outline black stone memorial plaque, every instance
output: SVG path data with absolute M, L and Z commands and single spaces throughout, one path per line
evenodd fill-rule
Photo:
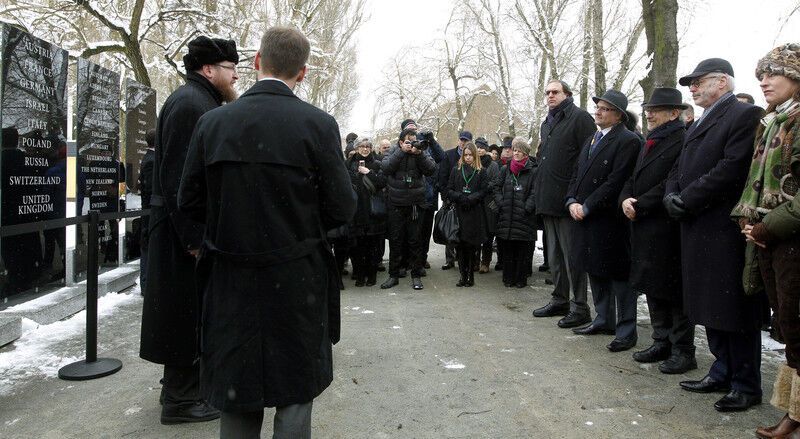
M 147 151 L 146 134 L 148 130 L 155 128 L 157 115 L 156 110 L 156 91 L 129 78 L 125 85 L 125 127 L 124 156 L 126 192 L 125 197 L 125 204 L 126 210 L 136 210 L 142 208 L 141 195 L 141 189 L 138 183 L 139 179 L 141 161 Z M 125 235 L 123 249 L 123 260 L 127 262 L 139 258 L 141 254 L 140 240 L 142 227 L 148 223 L 144 218 L 135 218 L 125 220 Z
M 102 213 L 119 211 L 119 191 L 120 175 L 123 171 L 119 158 L 120 75 L 79 57 L 77 65 L 77 85 L 75 119 L 76 146 L 77 150 L 76 165 L 76 177 L 78 188 L 76 195 L 76 213 L 80 215 L 86 214 L 90 210 L 96 210 Z M 99 235 L 99 264 L 102 270 L 117 267 L 119 257 L 118 220 L 101 221 Z M 76 280 L 85 279 L 87 248 L 87 224 L 76 227 L 75 265 L 74 270 Z
M 2 121 L 2 154 L 0 158 L 0 224 L 7 226 L 61 218 L 66 216 L 66 125 L 67 119 L 66 92 L 68 56 L 65 50 L 9 25 L 0 23 L 0 117 Z M 65 273 L 65 228 L 40 231 L 2 238 L 0 242 L 0 299 L 4 302 L 13 295 L 64 285 Z

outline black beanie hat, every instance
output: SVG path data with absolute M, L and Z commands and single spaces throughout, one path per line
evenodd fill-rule
M 204 65 L 211 64 L 215 64 L 221 61 L 229 61 L 235 63 L 239 63 L 239 58 L 235 41 L 216 38 L 209 38 L 205 36 L 199 36 L 188 43 L 188 52 L 183 58 L 184 64 L 186 71 L 194 71 L 199 69 Z
M 412 119 L 408 118 L 410 119 L 406 119 L 401 122 L 401 130 L 404 130 L 409 124 L 413 124 L 416 125 L 416 122 Z

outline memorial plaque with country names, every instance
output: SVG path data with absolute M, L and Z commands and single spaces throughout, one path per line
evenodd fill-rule
M 78 188 L 76 195 L 76 212 L 81 215 L 87 214 L 90 210 L 96 210 L 102 213 L 119 211 L 119 186 L 122 167 L 119 158 L 120 75 L 79 57 L 77 65 L 77 89 L 75 107 L 75 128 L 77 155 L 76 160 L 76 177 Z M 117 266 L 119 257 L 118 242 L 118 220 L 101 221 L 99 232 L 99 264 L 102 270 Z M 88 225 L 84 224 L 76 229 L 75 277 L 77 281 L 85 277 L 87 250 Z
M 66 168 L 67 146 L 66 142 L 67 116 L 66 94 L 68 55 L 66 51 L 8 24 L 0 23 L 0 117 L 2 121 L 2 155 L 0 159 L 0 178 L 2 182 L 0 196 L 0 223 L 3 227 L 66 217 Z M 65 274 L 65 228 L 59 228 L 4 237 L 0 241 L 0 299 L 4 302 L 14 295 L 63 285 Z
M 156 108 L 156 91 L 128 77 L 125 84 L 125 122 L 124 139 L 125 198 L 126 210 L 136 210 L 142 208 L 142 188 L 140 182 L 140 164 L 147 151 L 146 135 L 148 130 L 155 128 L 157 115 Z M 125 262 L 139 258 L 141 254 L 141 236 L 142 230 L 147 224 L 147 218 L 135 218 L 125 220 L 125 235 L 123 247 L 123 258 Z

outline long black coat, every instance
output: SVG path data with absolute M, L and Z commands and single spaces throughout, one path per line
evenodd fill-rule
M 536 164 L 534 158 L 529 158 L 515 180 L 513 174 L 510 170 L 510 164 L 501 168 L 497 181 L 494 196 L 499 209 L 496 231 L 496 238 L 515 241 L 536 241 L 537 234 L 536 229 L 535 214 L 534 185 L 536 170 Z M 517 185 L 521 186 L 521 191 L 514 190 Z
M 619 203 L 629 198 L 637 199 L 634 208 L 636 212 L 635 220 L 630 222 L 631 262 L 629 282 L 633 290 L 656 298 L 682 301 L 681 284 L 680 231 L 678 222 L 670 218 L 665 209 L 662 202 L 667 177 L 682 149 L 685 131 L 683 127 L 658 142 L 647 155 L 640 154 L 632 175 L 626 183 L 619 197 Z
M 199 304 L 195 279 L 195 269 L 196 259 L 188 253 L 188 249 L 198 249 L 202 243 L 203 225 L 189 218 L 178 210 L 177 196 L 189 143 L 197 121 L 204 113 L 220 106 L 222 102 L 221 94 L 204 78 L 195 72 L 188 72 L 186 84 L 178 88 L 164 103 L 157 123 L 155 156 L 149 227 L 148 274 L 142 316 L 140 355 L 143 359 L 157 363 L 179 366 L 190 366 L 197 358 L 197 332 Z
M 236 101 L 206 114 L 199 122 L 187 160 L 179 199 L 182 211 L 206 225 L 203 253 L 198 264 L 198 277 L 204 288 L 201 334 L 201 395 L 213 406 L 224 411 L 255 411 L 267 406 L 282 406 L 306 402 L 319 395 L 332 381 L 332 344 L 339 339 L 339 275 L 323 233 L 350 221 L 356 208 L 356 199 L 341 153 L 338 123 L 330 115 L 298 99 L 284 83 L 269 80 L 259 81 Z
M 759 326 L 759 312 L 758 297 L 745 297 L 742 284 L 745 244 L 738 225 L 731 220 L 730 215 L 742 192 L 751 162 L 755 132 L 762 111 L 757 107 L 739 102 L 730 94 L 704 118 L 699 126 L 695 123 L 687 133 L 683 150 L 666 184 L 666 193 L 679 192 L 690 215 L 681 222 L 681 243 L 684 308 L 692 323 L 728 331 L 752 330 Z
M 474 246 L 479 246 L 487 239 L 485 219 L 483 209 L 483 201 L 489 191 L 487 174 L 484 170 L 477 171 L 471 179 L 473 168 L 464 164 L 463 171 L 470 183 L 467 183 L 462 175 L 462 170 L 456 166 L 451 170 L 449 182 L 447 188 L 447 199 L 454 203 L 459 221 L 459 240 Z M 465 187 L 470 193 L 464 192 Z
M 371 200 L 373 196 L 385 198 L 384 189 L 386 185 L 386 179 L 381 170 L 381 162 L 372 153 L 366 158 L 357 153 L 347 161 L 347 165 L 353 187 L 358 198 L 356 211 L 349 228 L 349 236 L 354 238 L 358 236 L 384 234 L 386 230 L 386 216 L 380 217 L 371 214 Z M 358 172 L 358 167 L 361 160 L 365 160 L 365 167 L 370 168 L 370 173 L 365 175 Z
M 639 137 L 628 131 L 621 122 L 615 126 L 598 142 L 593 153 L 589 156 L 592 136 L 587 139 L 580 154 L 578 165 L 567 193 L 567 199 L 573 199 L 588 209 L 588 213 L 583 220 L 574 222 L 570 263 L 578 270 L 595 276 L 610 277 L 616 280 L 627 280 L 630 267 L 629 232 L 627 223 L 617 202 L 621 190 L 633 171 L 641 145 Z
M 142 159 L 140 165 L 140 171 L 138 179 L 138 184 L 141 200 L 141 205 L 142 209 L 151 209 L 152 183 L 153 179 L 155 154 L 153 149 L 148 149 Z M 145 216 L 141 218 L 141 240 L 140 244 L 143 251 L 147 251 L 149 244 L 149 216 Z
M 501 166 L 496 162 L 492 160 L 490 156 L 486 155 L 481 158 L 482 167 L 486 175 L 487 183 L 487 192 L 483 204 L 487 235 L 487 239 L 494 237 L 496 230 L 498 215 L 498 207 L 495 199 L 494 192 L 498 184 Z
M 537 155 L 538 166 L 535 186 L 535 199 L 537 214 L 560 217 L 568 217 L 569 213 L 564 203 L 569 185 L 576 168 L 580 151 L 586 139 L 597 130 L 593 118 L 589 113 L 570 103 L 555 115 L 555 124 L 552 128 L 546 122 L 542 123 L 540 132 L 541 140 Z

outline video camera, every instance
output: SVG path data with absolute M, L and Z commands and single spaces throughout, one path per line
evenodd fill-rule
M 421 129 L 417 134 L 418 140 L 412 141 L 411 145 L 419 150 L 425 150 L 431 146 L 435 141 L 433 133 L 428 129 Z

